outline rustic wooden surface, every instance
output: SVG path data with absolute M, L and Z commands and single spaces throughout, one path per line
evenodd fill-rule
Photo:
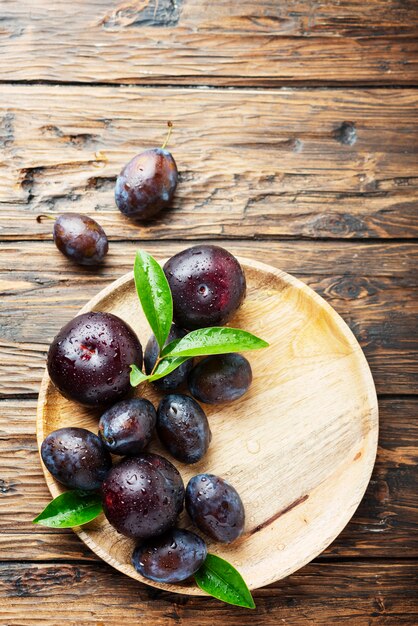
M 0 29 L 0 415 L 1 472 L 0 477 L 0 624 L 8 626 L 69 624 L 104 626 L 145 623 L 157 626 L 328 625 L 333 624 L 415 626 L 418 622 L 417 581 L 418 539 L 417 463 L 418 409 L 417 318 L 418 140 L 418 8 L 416 2 L 392 0 L 311 2 L 260 0 L 200 2 L 196 0 L 76 0 L 72 3 L 10 0 L 2 3 Z M 324 296 L 348 322 L 369 359 L 379 394 L 381 425 L 377 462 L 366 495 L 352 521 L 322 556 L 289 578 L 256 592 L 257 612 L 249 613 L 212 601 L 160 592 L 131 580 L 102 563 L 70 532 L 33 528 L 30 519 L 49 501 L 35 442 L 35 406 L 48 344 L 59 327 L 99 290 L 129 269 L 138 244 L 164 257 L 197 240 L 216 241 L 243 256 L 253 257 L 295 274 Z M 174 208 L 148 227 L 136 227 L 119 215 L 112 202 L 112 189 L 119 167 L 139 149 L 159 143 L 167 118 L 176 122 L 172 146 L 182 176 Z M 50 240 L 50 223 L 37 224 L 34 219 L 39 212 L 78 210 L 98 216 L 112 240 L 105 267 L 91 271 L 74 267 L 58 254 Z

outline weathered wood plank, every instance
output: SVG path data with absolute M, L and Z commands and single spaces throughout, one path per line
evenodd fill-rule
M 416 361 L 418 308 L 417 285 L 418 251 L 414 244 L 395 244 L 388 246 L 372 243 L 361 245 L 349 242 L 221 242 L 234 253 L 264 261 L 299 276 L 325 297 L 349 323 L 364 349 L 372 368 L 378 390 L 384 393 L 410 393 L 417 389 L 418 366 Z M 4 243 L 0 250 L 0 291 L 5 297 L 0 302 L 0 394 L 37 393 L 45 364 L 45 353 L 50 342 L 61 326 L 73 316 L 85 302 L 107 284 L 131 269 L 137 242 L 112 242 L 107 263 L 100 269 L 88 270 L 74 266 L 56 250 L 52 242 Z M 184 243 L 159 242 L 146 244 L 147 250 L 161 258 L 187 247 Z
M 418 448 L 416 444 L 418 437 L 418 402 L 418 398 L 381 398 L 380 403 L 380 437 L 376 466 L 364 499 L 352 520 L 343 532 L 323 555 L 330 557 L 397 557 L 399 553 L 418 558 L 418 503 L 416 499 L 416 486 L 418 479 Z M 53 560 L 61 558 L 96 560 L 95 556 L 77 540 L 71 531 L 56 531 L 32 525 L 31 521 L 36 514 L 41 511 L 50 499 L 41 469 L 35 438 L 35 400 L 9 400 L 0 402 L 0 452 L 2 460 L 2 469 L 0 487 L 0 541 L 2 560 Z
M 132 580 L 103 564 L 8 564 L 0 566 L 0 590 L 3 600 L 0 606 L 0 620 L 8 626 L 30 626 L 37 622 L 45 626 L 56 626 L 57 622 L 70 625 L 90 624 L 112 626 L 146 624 L 154 626 L 187 625 L 192 626 L 210 626 L 214 624 L 272 626 L 283 623 L 292 626 L 307 624 L 326 626 L 337 624 L 351 624 L 357 626 L 415 626 L 418 620 L 418 603 L 416 594 L 417 572 L 415 562 L 397 562 L 378 563 L 366 562 L 356 563 L 312 563 L 286 579 L 254 593 L 257 609 L 253 611 L 234 609 L 211 598 L 187 597 L 160 591 Z
M 0 134 L 2 176 L 0 180 L 0 239 L 48 238 L 51 224 L 37 224 L 35 215 L 46 212 L 78 211 L 93 214 L 103 225 L 112 239 L 276 238 L 280 237 L 329 238 L 410 238 L 418 236 L 416 213 L 418 198 L 418 90 L 205 90 L 172 89 L 66 87 L 3 85 L 0 95 L 0 108 L 3 112 Z M 116 208 L 113 196 L 115 178 L 125 162 L 142 149 L 160 143 L 168 116 L 176 124 L 171 145 L 182 176 L 172 210 L 164 212 L 159 219 L 142 227 L 125 219 Z
M 242 85 L 323 84 L 416 84 L 418 76 L 417 49 L 418 32 L 416 3 L 376 0 L 365 3 L 358 0 L 331 1 L 320 3 L 308 3 L 292 0 L 282 2 L 247 0 L 243 2 L 216 0 L 203 6 L 199 0 L 117 0 L 79 0 L 69 3 L 59 0 L 53 4 L 40 0 L 29 5 L 13 0 L 6 3 L 2 10 L 2 35 L 0 51 L 0 76 L 4 81 L 29 80 L 141 83 Z

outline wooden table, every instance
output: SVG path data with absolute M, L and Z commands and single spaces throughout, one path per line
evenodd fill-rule
M 418 207 L 418 6 L 412 1 L 389 0 L 310 2 L 291 0 L 157 0 L 9 0 L 2 3 L 0 29 L 0 134 L 1 158 L 0 197 L 1 330 L 0 387 L 1 504 L 0 623 L 6 626 L 75 624 L 168 626 L 349 624 L 418 625 L 417 576 L 418 542 L 417 259 Z M 381 431 L 376 468 L 364 500 L 345 531 L 319 558 L 287 579 L 255 592 L 257 611 L 247 612 L 211 600 L 170 595 L 136 583 L 105 565 L 72 534 L 32 526 L 31 519 L 50 499 L 40 468 L 34 431 L 36 399 L 48 345 L 55 333 L 94 293 L 130 269 L 138 243 L 154 254 L 165 257 L 197 241 L 217 242 L 234 252 L 268 262 L 301 278 L 327 299 L 352 327 L 369 360 L 380 397 Z M 182 175 L 173 210 L 148 226 L 136 226 L 120 216 L 113 202 L 114 180 L 122 165 L 141 148 L 160 144 L 169 118 L 176 125 L 171 145 Z M 86 212 L 100 220 L 112 242 L 105 267 L 92 270 L 77 268 L 58 253 L 51 241 L 51 223 L 36 223 L 37 213 Z

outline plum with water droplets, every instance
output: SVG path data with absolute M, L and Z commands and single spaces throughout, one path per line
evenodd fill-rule
M 199 362 L 191 371 L 188 378 L 188 384 L 191 394 L 198 400 L 204 403 L 213 404 L 233 401 L 239 398 L 246 393 L 249 388 L 252 381 L 252 372 L 251 367 L 247 359 L 239 353 L 230 353 L 222 355 L 213 355 L 206 357 Z
M 191 464 L 199 461 L 206 453 L 211 440 L 211 432 L 206 415 L 198 403 L 191 397 L 180 394 L 169 394 L 162 399 L 159 405 L 157 415 L 157 430 L 160 440 L 173 457 L 182 462 Z
M 230 543 L 237 539 L 243 532 L 245 520 L 245 513 L 242 501 L 238 493 L 234 487 L 222 478 L 211 474 L 199 474 L 191 479 L 187 486 L 185 500 L 186 509 L 194 524 L 203 532 L 213 539 L 222 543 Z
M 186 530 L 172 528 L 163 535 L 149 540 L 136 547 L 133 553 L 132 560 L 133 565 L 138 572 L 147 579 L 163 583 L 177 583 L 188 579 L 202 566 L 207 554 L 207 548 L 204 540 L 194 533 Z
M 189 359 L 171 373 L 153 382 L 154 386 L 162 391 L 172 391 L 176 389 L 186 382 L 189 373 L 193 366 L 193 360 Z M 146 374 L 150 374 L 159 355 L 159 347 L 155 336 L 152 334 L 146 346 L 144 354 L 144 362 Z M 188 333 L 174 324 L 172 325 L 165 345 L 177 339 L 180 339 Z
M 86 215 L 70 212 L 61 215 L 56 218 L 53 229 L 53 237 L 56 247 L 69 259 L 81 265 L 88 266 L 95 266 L 102 262 L 108 251 L 108 239 L 104 230 L 95 220 Z M 42 218 L 51 217 L 46 215 L 41 215 L 36 219 L 40 222 Z
M 163 209 L 167 208 L 171 205 L 178 181 L 178 172 L 176 163 L 172 155 L 166 148 L 171 128 L 171 123 L 169 123 L 169 133 L 165 142 L 161 148 L 148 149 L 134 157 L 123 168 L 116 181 L 115 194 L 116 205 L 123 214 L 134 220 L 148 220 L 156 215 Z
M 138 368 L 142 368 L 142 350 L 141 345 L 133 330 L 121 319 L 113 314 L 100 312 L 90 312 L 79 315 L 64 326 L 53 340 L 48 353 L 47 365 L 50 378 L 63 395 L 84 405 L 94 407 L 113 403 L 119 400 L 130 391 L 130 364 L 136 364 Z
M 150 401 L 142 398 L 135 398 L 124 400 L 114 405 L 101 416 L 99 423 L 99 435 L 108 451 L 116 455 L 136 455 L 142 452 L 149 443 L 156 423 L 156 412 L 154 407 Z
M 93 433 L 83 428 L 68 427 L 53 431 L 45 438 L 41 446 L 41 457 L 46 467 L 53 477 L 67 487 L 74 489 L 91 490 L 98 489 L 105 478 L 112 465 L 110 455 L 103 445 L 99 437 Z
M 175 524 L 178 515 L 183 507 L 184 487 L 182 479 L 178 471 L 169 461 L 158 455 L 145 453 L 136 457 L 126 458 L 112 468 L 102 486 L 102 500 L 104 512 L 108 520 L 117 531 L 126 536 L 143 540 L 162 534 Z
M 224 325 L 233 316 L 243 302 L 246 291 L 246 282 L 244 272 L 237 259 L 230 253 L 222 247 L 211 245 L 198 245 L 180 252 L 169 259 L 164 266 L 164 271 L 170 286 L 173 298 L 174 320 L 180 327 L 191 330 L 203 327 Z

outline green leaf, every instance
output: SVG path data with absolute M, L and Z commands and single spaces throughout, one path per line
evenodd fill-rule
M 263 348 L 269 345 L 267 342 L 244 330 L 227 327 L 212 327 L 195 330 L 186 335 L 171 348 L 173 342 L 166 347 L 162 352 L 162 356 L 185 356 L 189 357 L 245 351 Z
M 168 358 L 162 359 L 155 370 L 154 374 L 148 377 L 148 381 L 152 382 L 167 375 L 179 367 L 183 363 L 189 359 L 189 357 L 175 357 L 173 358 Z
M 171 327 L 173 314 L 173 305 L 171 291 L 167 280 L 163 270 L 156 260 L 150 255 L 142 250 L 138 250 L 136 256 L 134 266 L 134 277 L 137 293 L 145 315 L 155 336 L 161 351 L 166 341 Z
M 255 608 L 255 604 L 250 591 L 241 575 L 233 566 L 223 559 L 213 554 L 208 554 L 203 564 L 195 574 L 195 580 L 198 586 L 212 596 L 227 603 L 247 608 Z
M 50 502 L 47 506 L 33 521 L 33 523 L 55 528 L 68 528 L 84 524 L 96 518 L 102 511 L 101 497 L 98 493 L 78 490 L 72 490 L 63 493 Z
M 189 357 L 168 357 L 161 360 L 155 370 L 154 374 L 148 375 L 143 374 L 135 365 L 131 365 L 130 382 L 131 386 L 137 386 L 143 382 L 152 382 L 161 378 L 167 375 L 179 367 L 183 363 L 188 360 Z
M 142 372 L 135 364 L 131 364 L 130 367 L 131 368 L 130 375 L 130 382 L 131 386 L 135 387 L 139 385 L 141 383 L 147 380 L 148 380 L 149 377 Z

